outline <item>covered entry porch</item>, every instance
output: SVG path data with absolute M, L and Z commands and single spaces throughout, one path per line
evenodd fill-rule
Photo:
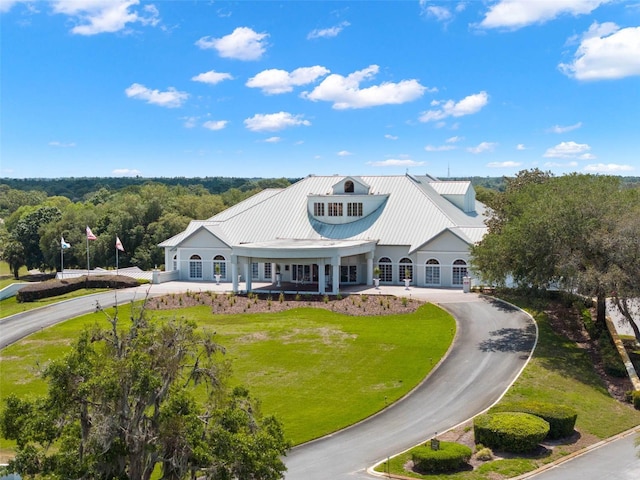
M 252 291 L 252 264 L 260 263 L 271 264 L 271 277 L 275 289 L 290 288 L 297 291 L 338 294 L 342 283 L 356 283 L 358 266 L 365 270 L 360 277 L 367 286 L 373 284 L 373 265 L 374 253 L 377 241 L 367 240 L 295 239 L 277 239 L 271 241 L 242 244 L 234 247 L 231 257 L 232 290 L 236 293 L 239 289 L 239 275 L 245 278 L 246 291 Z M 343 270 L 347 271 L 347 282 L 343 278 Z

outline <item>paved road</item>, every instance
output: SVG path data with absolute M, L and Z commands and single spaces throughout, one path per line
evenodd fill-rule
M 592 480 L 640 480 L 640 459 L 638 455 L 639 451 L 634 444 L 640 433 L 640 429 L 637 428 L 612 441 L 606 441 L 595 448 L 591 448 L 582 454 L 572 459 L 558 464 L 547 470 L 529 475 L 520 477 L 535 480 L 565 480 L 569 479 Z
M 67 319 L 95 311 L 98 302 L 103 307 L 111 307 L 117 303 L 122 305 L 134 300 L 142 300 L 146 293 L 139 287 L 135 289 L 117 290 L 111 292 L 84 296 L 53 304 L 0 319 L 0 348 L 3 348 L 34 332 L 43 329 Z
M 118 290 L 79 297 L 53 304 L 0 319 L 0 349 L 5 347 L 30 334 L 48 327 L 65 320 L 89 313 L 94 312 L 98 303 L 105 308 L 118 304 L 123 305 L 133 301 L 142 300 L 147 296 L 151 297 L 173 292 L 194 291 L 224 291 L 225 286 L 212 283 L 180 282 L 170 282 L 165 284 L 155 285 L 145 285 L 135 288 Z
M 331 480 L 371 478 L 366 472 L 367 468 L 389 456 L 405 450 L 432 436 L 437 432 L 443 432 L 463 422 L 492 405 L 515 379 L 527 361 L 536 339 L 535 325 L 527 315 L 520 311 L 467 293 L 464 299 L 455 295 L 437 302 L 458 320 L 458 332 L 451 353 L 424 383 L 408 397 L 376 416 L 353 427 L 293 449 L 285 460 L 288 468 L 285 478 L 289 480 Z M 414 289 L 412 294 L 418 297 L 418 290 Z
M 390 287 L 372 292 L 410 296 L 437 303 L 454 315 L 458 322 L 458 330 L 454 344 L 447 358 L 412 394 L 381 413 L 355 426 L 324 438 L 293 449 L 287 457 L 287 480 L 341 479 L 370 478 L 365 469 L 389 456 L 409 448 L 439 432 L 443 432 L 491 406 L 515 379 L 525 364 L 534 345 L 536 336 L 535 325 L 526 314 L 501 303 L 482 298 L 474 294 L 464 294 L 458 290 L 405 289 Z M 64 320 L 95 310 L 97 301 L 104 307 L 126 302 L 173 291 L 220 290 L 225 287 L 216 285 L 173 282 L 158 286 L 149 286 L 82 297 L 10 317 L 0 320 L 0 348 L 36 331 Z

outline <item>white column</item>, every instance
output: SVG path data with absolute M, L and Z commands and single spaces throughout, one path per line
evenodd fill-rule
M 246 258 L 246 261 L 243 266 L 245 281 L 245 288 L 246 292 L 252 291 L 251 290 L 251 258 Z
M 332 293 L 336 295 L 339 293 L 340 269 L 340 257 L 333 257 L 331 260 L 333 281 L 332 288 Z
M 366 255 L 367 267 L 367 271 L 366 284 L 370 286 L 371 285 L 373 284 L 373 252 L 368 252 Z
M 325 268 L 325 259 L 323 258 L 324 259 L 319 259 L 318 264 L 318 279 L 319 293 L 321 294 L 325 294 L 326 289 Z
M 238 273 L 238 259 L 237 255 L 231 255 L 231 269 L 232 289 L 233 293 L 237 293 L 239 288 Z

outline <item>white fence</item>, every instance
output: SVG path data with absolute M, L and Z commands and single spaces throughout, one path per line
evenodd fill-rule
M 29 284 L 25 283 L 13 283 L 0 290 L 0 300 L 2 300 L 15 296 L 19 290 Z
M 66 269 L 62 272 L 58 272 L 55 277 L 58 279 L 72 278 L 90 275 L 90 276 L 101 275 L 116 275 L 116 270 L 109 270 L 98 268 L 88 271 L 85 269 Z M 129 267 L 123 268 L 117 270 L 117 274 L 151 282 L 154 272 L 141 270 L 137 267 Z

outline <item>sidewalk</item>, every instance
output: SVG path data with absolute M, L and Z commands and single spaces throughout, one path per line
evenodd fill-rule
M 346 286 L 339 292 L 343 295 L 355 294 L 362 295 L 390 295 L 401 297 L 413 298 L 437 304 L 452 303 L 475 302 L 479 300 L 479 295 L 475 293 L 464 293 L 460 287 L 456 289 L 417 287 L 412 286 L 408 289 L 400 285 L 382 285 L 378 288 L 364 285 Z M 232 293 L 232 283 L 226 283 L 183 281 L 172 281 L 159 284 L 148 284 L 137 287 L 139 292 L 157 295 L 185 292 L 202 292 L 209 291 L 223 293 Z M 272 284 L 261 282 L 251 282 L 254 289 L 267 288 Z M 240 288 L 245 286 L 241 281 Z

